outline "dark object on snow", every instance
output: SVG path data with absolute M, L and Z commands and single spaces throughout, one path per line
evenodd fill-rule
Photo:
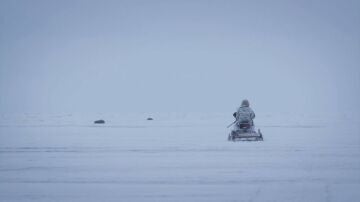
M 146 119 L 148 120 L 152 120 L 154 119 L 150 117 L 148 118 Z
M 236 118 L 236 112 L 234 112 L 233 115 L 234 118 Z
M 94 124 L 105 124 L 105 121 L 103 120 L 98 120 L 94 121 Z

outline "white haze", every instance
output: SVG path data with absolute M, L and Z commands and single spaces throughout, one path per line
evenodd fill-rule
M 40 0 L 24 1 L 1 0 L 0 8 L 0 113 L 11 113 L 126 112 L 223 112 L 231 114 L 244 98 L 249 99 L 256 112 L 262 114 L 270 113 L 337 114 L 359 113 L 360 93 L 360 1 L 174 1 L 106 1 Z

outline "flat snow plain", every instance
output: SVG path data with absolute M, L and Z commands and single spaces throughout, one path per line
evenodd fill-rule
M 254 121 L 264 134 L 264 142 L 227 142 L 227 135 L 230 130 L 225 127 L 233 121 L 231 114 L 164 114 L 150 114 L 154 121 L 145 121 L 149 114 L 115 114 L 79 115 L 70 114 L 56 115 L 29 114 L 15 115 L 0 115 L 0 201 L 124 201 L 128 202 L 135 201 L 265 201 L 360 201 L 360 123 L 358 119 L 341 116 L 342 120 L 319 117 L 307 117 L 302 115 L 258 116 Z M 106 125 L 95 125 L 92 122 L 97 119 L 105 119 Z

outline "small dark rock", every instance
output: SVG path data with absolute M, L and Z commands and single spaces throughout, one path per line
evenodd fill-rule
M 152 120 L 154 119 L 150 117 L 148 118 L 146 119 L 148 120 Z
M 94 124 L 104 124 L 106 122 L 103 120 L 98 120 L 94 121 Z

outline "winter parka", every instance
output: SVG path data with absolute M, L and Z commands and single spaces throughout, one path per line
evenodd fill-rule
M 246 121 L 244 122 L 249 122 L 253 123 L 253 119 L 255 118 L 255 114 L 253 110 L 250 107 L 246 106 L 240 106 L 237 111 L 236 113 L 236 117 L 235 117 L 237 121 L 237 122 L 241 122 Z

